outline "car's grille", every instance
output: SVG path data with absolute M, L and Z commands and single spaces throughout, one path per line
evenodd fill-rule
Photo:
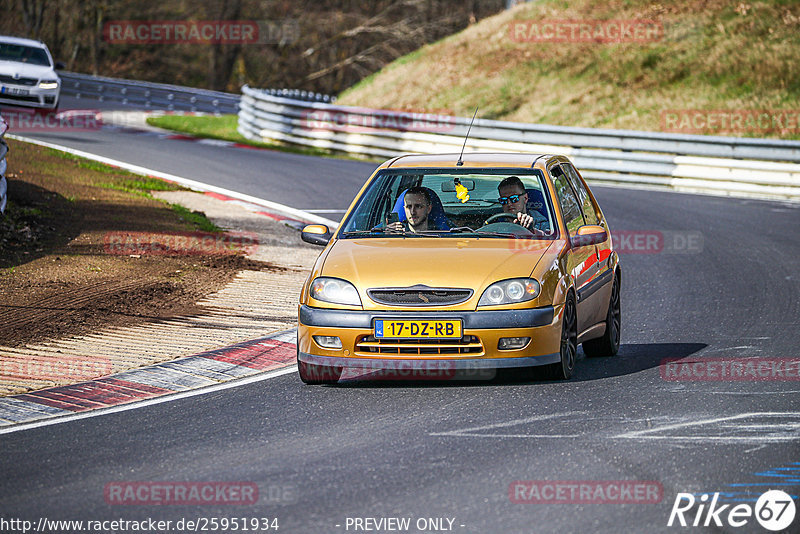
M 25 96 L 9 94 L 2 93 L 4 94 L 0 94 L 0 99 L 12 100 L 28 102 L 39 103 L 39 98 L 36 96 Z
M 473 293 L 472 289 L 449 288 L 432 288 L 425 286 L 413 286 L 405 288 L 380 288 L 370 289 L 366 292 L 372 300 L 381 304 L 400 306 L 437 306 L 458 304 L 469 299 Z
M 408 340 L 401 340 L 377 339 L 370 334 L 358 340 L 355 347 L 356 354 L 365 356 L 374 355 L 468 355 L 479 356 L 484 353 L 482 344 L 477 336 L 466 335 L 460 339 L 448 340 L 430 340 L 426 339 Z
M 9 75 L 0 75 L 0 83 L 19 85 L 29 86 L 33 86 L 38 83 L 38 79 L 32 78 L 21 77 L 17 79 Z

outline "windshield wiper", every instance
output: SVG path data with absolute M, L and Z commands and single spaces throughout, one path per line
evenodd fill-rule
M 475 234 L 479 237 L 485 236 L 494 237 L 499 237 L 521 239 L 527 239 L 531 237 L 535 237 L 533 234 L 529 235 L 525 235 L 517 234 L 509 232 L 490 232 L 476 231 Z
M 431 237 L 435 238 L 441 236 L 441 231 L 424 231 L 417 233 L 407 230 L 408 231 L 398 232 L 397 235 L 401 235 L 405 237 L 426 237 L 431 238 Z M 392 232 L 387 233 L 391 234 Z
M 380 228 L 376 227 L 371 230 L 359 230 L 343 232 L 342 237 L 352 237 L 378 235 L 382 237 L 439 237 L 440 231 L 427 231 L 420 233 L 416 233 L 409 231 L 392 231 L 385 228 Z
M 371 229 L 373 230 L 359 230 L 349 231 L 343 232 L 342 237 L 358 236 L 365 235 L 369 235 L 377 233 L 383 233 L 385 229 L 375 228 Z

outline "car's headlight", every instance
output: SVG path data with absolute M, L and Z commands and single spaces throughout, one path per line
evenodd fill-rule
M 344 280 L 326 277 L 318 277 L 312 283 L 310 289 L 310 296 L 317 300 L 338 304 L 361 306 L 361 300 L 355 287 L 350 283 Z
M 539 295 L 541 287 L 537 280 L 529 278 L 519 278 L 497 282 L 489 286 L 483 293 L 478 303 L 478 306 L 486 306 L 517 303 L 531 300 L 535 298 Z
M 38 87 L 41 89 L 54 89 L 58 88 L 58 81 L 56 80 L 41 80 Z

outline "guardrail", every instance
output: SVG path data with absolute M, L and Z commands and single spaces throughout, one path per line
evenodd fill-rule
M 7 183 L 5 175 L 6 174 L 7 166 L 6 154 L 8 153 L 8 147 L 3 137 L 8 128 L 7 124 L 0 115 L 0 214 L 4 213 L 7 202 Z
M 230 114 L 238 112 L 240 95 L 229 93 L 205 90 L 172 85 L 104 77 L 62 71 L 58 73 L 62 81 L 61 94 L 81 98 L 86 98 L 103 102 L 116 102 L 141 106 L 145 108 L 172 111 L 186 111 Z
M 476 119 L 466 146 L 468 152 L 496 151 L 563 154 L 570 157 L 588 180 L 596 182 L 664 186 L 684 191 L 762 198 L 800 200 L 800 142 L 768 139 L 672 134 L 654 132 L 566 127 Z M 305 102 L 273 95 L 266 91 L 243 86 L 239 114 L 238 132 L 251 140 L 288 143 L 374 157 L 390 157 L 407 153 L 460 152 L 470 122 L 469 118 L 420 113 L 399 112 Z
M 173 85 L 103 77 L 62 71 L 59 75 L 62 81 L 62 94 L 106 102 L 118 102 L 124 104 L 131 104 L 154 110 L 203 112 L 221 114 L 237 114 L 241 95 Z M 328 95 L 295 89 L 268 89 L 268 94 L 309 102 L 334 102 L 335 98 Z

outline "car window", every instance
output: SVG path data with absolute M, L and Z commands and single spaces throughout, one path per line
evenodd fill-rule
M 578 228 L 584 224 L 581 207 L 573 191 L 565 174 L 557 164 L 550 169 L 550 173 L 556 190 L 556 195 L 564 217 L 565 224 L 570 235 L 575 235 Z
M 0 60 L 19 62 L 33 65 L 52 66 L 45 50 L 41 48 L 7 43 L 0 43 Z
M 555 227 L 552 223 L 554 214 L 549 197 L 543 185 L 543 174 L 538 169 L 384 169 L 371 181 L 367 189 L 357 201 L 355 207 L 343 223 L 342 234 L 351 233 L 363 237 L 365 233 L 376 231 L 380 238 L 380 231 L 389 224 L 392 212 L 398 213 L 401 221 L 406 219 L 399 200 L 409 187 L 426 187 L 432 198 L 432 210 L 430 220 L 437 222 L 433 231 L 449 233 L 437 237 L 458 237 L 482 229 L 490 217 L 503 213 L 499 198 L 498 184 L 504 179 L 514 175 L 519 178 L 528 192 L 538 191 L 539 229 L 546 232 Z M 506 224 L 492 227 L 498 232 L 507 231 L 514 225 L 507 218 L 495 221 Z M 464 191 L 464 183 L 468 184 L 468 190 Z M 457 228 L 457 233 L 451 231 Z
M 586 224 L 599 225 L 600 218 L 597 212 L 589 194 L 585 187 L 576 170 L 571 164 L 564 163 L 560 165 L 565 172 L 569 181 L 577 195 L 586 223 Z

